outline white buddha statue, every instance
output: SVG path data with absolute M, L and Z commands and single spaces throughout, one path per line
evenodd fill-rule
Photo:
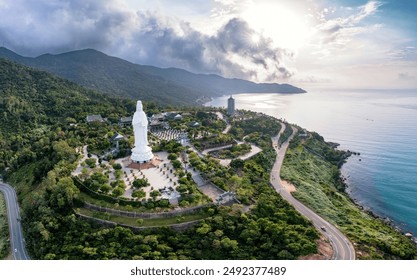
M 147 138 L 147 133 L 148 121 L 145 113 L 143 110 L 142 102 L 137 100 L 137 104 L 136 111 L 133 117 L 132 123 L 134 134 L 135 141 L 134 143 L 134 147 L 132 150 L 131 161 L 139 163 L 149 162 L 153 157 L 152 151 L 149 145 Z

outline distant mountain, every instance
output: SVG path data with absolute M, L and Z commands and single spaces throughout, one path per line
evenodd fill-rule
M 164 79 L 172 81 L 180 85 L 194 89 L 204 88 L 210 97 L 239 93 L 304 93 L 307 91 L 288 84 L 266 83 L 256 83 L 241 79 L 232 79 L 224 78 L 218 75 L 212 74 L 209 75 L 205 74 L 195 74 L 179 68 L 166 68 L 164 69 L 152 66 L 140 66 L 143 71 L 153 75 L 163 77 Z
M 240 79 L 228 79 L 217 75 L 195 74 L 182 69 L 174 68 L 164 69 L 152 66 L 139 65 L 114 57 L 109 56 L 93 49 L 88 49 L 70 52 L 57 55 L 45 54 L 35 58 L 21 56 L 5 48 L 0 48 L 0 56 L 25 65 L 47 71 L 77 83 L 88 88 L 98 90 L 113 95 L 158 102 L 162 104 L 187 105 L 197 104 L 197 100 L 204 96 L 211 97 L 244 92 L 257 93 L 265 92 L 274 93 L 305 93 L 303 89 L 292 86 L 288 84 L 264 83 L 259 84 Z
M 103 54 L 94 50 L 86 50 L 66 53 L 58 55 L 45 54 L 36 58 L 22 57 L 4 48 L 0 48 L 0 56 L 21 64 L 53 73 L 61 77 L 77 83 L 82 86 L 92 89 L 98 90 L 111 95 L 135 98 L 150 101 L 154 101 L 165 104 L 185 105 L 191 104 L 202 95 L 157 76 L 153 76 L 140 70 L 138 66 L 123 60 Z

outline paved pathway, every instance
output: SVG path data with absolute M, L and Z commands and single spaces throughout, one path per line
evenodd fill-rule
M 187 164 L 187 166 L 186 171 L 191 173 L 193 181 L 197 184 L 198 187 L 201 192 L 209 197 L 214 201 L 222 194 L 226 192 L 222 190 L 212 184 L 205 181 L 198 170 L 196 170 Z M 185 147 L 187 146 L 200 157 L 202 158 L 205 156 L 195 148 L 192 144 L 192 143 L 187 140 L 186 141 L 182 141 L 181 144 Z M 188 163 L 188 154 L 186 154 L 186 160 Z
M 146 192 L 146 198 L 150 198 L 150 193 L 152 190 L 167 189 L 171 188 L 176 189 L 175 183 L 177 182 L 179 178 L 175 173 L 170 171 L 173 167 L 171 162 L 168 158 L 168 152 L 159 152 L 153 154 L 161 160 L 158 166 L 151 168 L 138 170 L 127 167 L 124 161 L 128 159 L 126 158 L 118 159 L 114 162 L 121 164 L 123 173 L 122 178 L 126 186 L 124 197 L 130 198 L 133 192 L 133 187 L 132 185 L 135 178 L 141 179 L 146 178 L 150 185 L 141 189 Z M 168 194 L 164 194 L 160 197 L 169 199 L 171 198 Z M 174 193 L 172 197 L 177 197 L 179 193 Z M 109 178 L 114 180 L 114 175 Z M 113 171 L 109 174 L 112 175 Z
M 226 123 L 226 127 L 223 131 L 223 132 L 221 133 L 226 134 L 230 131 L 231 127 L 231 124 L 226 120 L 221 112 L 216 112 L 216 114 L 220 120 L 222 120 Z
M 72 173 L 73 176 L 77 176 L 82 173 L 82 171 L 85 167 L 83 165 L 86 159 L 88 159 L 88 156 L 87 145 L 78 148 L 78 150 L 82 156 L 82 158 L 78 160 L 78 164 L 76 169 Z M 96 155 L 92 154 L 91 157 L 92 158 L 96 159 L 96 166 L 98 163 L 98 158 Z M 82 152 L 80 152 L 81 150 L 82 148 Z
M 256 145 L 250 144 L 251 146 L 251 151 L 243 155 L 238 157 L 239 159 L 244 160 L 250 159 L 250 158 L 259 153 L 263 150 Z M 206 155 L 210 152 L 226 149 L 232 147 L 231 143 L 230 145 L 222 146 L 214 148 L 207 149 L 202 151 L 202 155 Z M 232 159 L 219 159 L 221 165 L 225 166 L 229 166 Z M 242 144 L 246 142 L 240 142 L 239 140 L 238 144 Z

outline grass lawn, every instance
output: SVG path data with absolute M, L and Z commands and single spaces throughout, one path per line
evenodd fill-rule
M 138 227 L 165 226 L 199 220 L 206 218 L 211 215 L 205 212 L 173 217 L 166 218 L 150 219 L 140 219 L 144 221 L 140 224 L 137 223 L 138 218 L 110 215 L 109 213 L 99 212 L 84 208 L 78 208 L 77 212 L 84 215 L 105 220 L 111 221 L 116 223 L 125 225 Z

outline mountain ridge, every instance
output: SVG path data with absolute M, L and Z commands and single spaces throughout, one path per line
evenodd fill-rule
M 25 65 L 52 73 L 61 77 L 77 83 L 82 86 L 112 95 L 157 102 L 162 104 L 185 105 L 198 105 L 197 101 L 203 97 L 210 97 L 247 92 L 254 93 L 270 92 L 275 93 L 305 93 L 306 91 L 288 84 L 266 83 L 256 83 L 241 79 L 229 79 L 216 74 L 196 74 L 180 68 L 161 68 L 154 66 L 136 64 L 120 58 L 114 57 L 93 49 L 77 50 L 59 54 L 45 54 L 35 57 L 28 57 L 22 56 L 4 47 L 0 47 L 0 56 Z

